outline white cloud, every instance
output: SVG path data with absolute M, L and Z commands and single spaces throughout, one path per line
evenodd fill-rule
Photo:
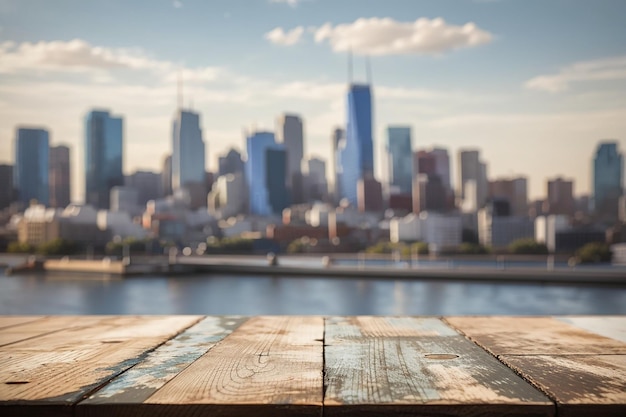
M 291 7 L 295 7 L 303 0 L 270 0 L 270 3 L 280 3 L 289 5 Z
M 116 68 L 143 69 L 149 68 L 156 69 L 169 69 L 173 64 L 163 61 L 152 60 L 139 51 L 126 49 L 116 49 L 93 46 L 81 39 L 75 39 L 70 41 L 42 41 L 35 43 L 26 42 L 19 44 L 9 41 L 0 44 L 0 73 L 15 73 L 24 70 L 35 70 L 39 71 L 52 70 L 69 71 L 67 70 L 81 71 L 97 69 L 112 69 Z
M 451 25 L 446 23 L 442 18 L 431 19 L 421 18 L 413 22 L 399 22 L 389 18 L 361 18 L 352 23 L 334 25 L 327 23 L 317 29 L 315 33 L 315 42 L 322 43 L 327 41 L 335 52 L 341 52 L 351 50 L 358 54 L 381 55 L 426 54 L 437 54 L 460 48 L 472 47 L 491 42 L 493 35 L 470 22 L 462 26 Z
M 572 83 L 579 82 L 619 80 L 626 80 L 626 56 L 620 56 L 603 59 L 579 62 L 566 67 L 556 74 L 548 75 L 541 75 L 528 80 L 525 84 L 525 88 L 551 92 L 560 92 L 568 90 Z
M 265 33 L 265 38 L 274 44 L 286 46 L 290 46 L 294 45 L 299 42 L 304 32 L 304 27 L 299 26 L 289 31 L 285 31 L 280 27 L 275 28 L 269 32 Z

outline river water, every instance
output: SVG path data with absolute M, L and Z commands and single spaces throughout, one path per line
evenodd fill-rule
M 89 315 L 96 314 L 196 314 L 219 315 L 622 315 L 626 314 L 626 286 L 504 283 L 431 281 L 397 281 L 390 279 L 366 280 L 338 278 L 245 276 L 231 275 L 197 275 L 177 277 L 159 276 L 136 277 L 124 279 L 74 275 L 30 275 L 6 276 L 0 268 L 0 315 L 61 314 Z

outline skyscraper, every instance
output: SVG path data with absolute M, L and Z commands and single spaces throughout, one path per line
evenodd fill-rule
M 161 188 L 163 196 L 169 196 L 173 194 L 172 185 L 172 157 L 170 153 L 163 158 L 162 170 L 161 175 Z
M 459 173 L 458 194 L 464 200 L 469 199 L 475 202 L 476 210 L 480 209 L 486 202 L 488 190 L 487 169 L 486 164 L 480 160 L 480 151 L 476 150 L 459 150 L 459 157 L 460 166 Z M 465 191 L 466 185 L 470 181 L 474 182 L 475 186 L 471 187 L 474 191 L 475 195 L 467 196 Z
M 492 200 L 507 201 L 510 207 L 511 215 L 521 217 L 528 216 L 529 213 L 527 187 L 527 179 L 524 177 L 510 178 L 501 178 L 488 182 L 489 198 Z
M 347 96 L 347 123 L 346 136 L 340 145 L 341 159 L 341 195 L 353 205 L 357 206 L 357 192 L 359 179 L 373 178 L 374 170 L 373 142 L 372 133 L 372 113 L 371 90 L 369 85 L 351 84 Z
M 124 178 L 122 170 L 123 162 L 123 119 L 119 117 L 113 117 L 107 110 L 93 110 L 86 115 L 85 122 L 85 169 L 86 173 L 85 190 L 85 201 L 96 208 L 108 209 L 110 205 L 110 191 L 112 187 L 124 185 Z
M 572 216 L 575 211 L 575 202 L 573 190 L 573 181 L 564 179 L 560 177 L 558 177 L 552 180 L 548 180 L 547 185 L 547 213 L 554 215 L 565 215 Z
M 411 127 L 388 127 L 387 132 L 387 147 L 389 171 L 389 182 L 391 186 L 395 186 L 400 193 L 411 194 L 413 171 L 412 162 L 412 152 Z
M 15 160 L 13 180 L 14 185 L 18 192 L 18 200 L 27 205 L 31 199 L 36 199 L 40 204 L 48 205 L 49 201 L 49 134 L 47 130 L 36 128 L 18 128 L 15 140 Z
M 334 128 L 331 137 L 331 143 L 332 155 L 331 162 L 332 174 L 331 172 L 333 182 L 332 187 L 333 201 L 338 202 L 341 197 L 341 158 L 340 145 L 345 139 L 345 130 L 341 128 Z
M 49 152 L 49 201 L 51 207 L 60 208 L 64 208 L 69 205 L 71 194 L 70 177 L 71 179 L 70 168 L 70 150 L 68 146 L 62 146 L 50 147 Z
M 283 146 L 276 143 L 274 134 L 270 132 L 255 132 L 247 136 L 246 144 L 247 154 L 247 160 L 245 164 L 245 171 L 249 192 L 249 201 L 250 213 L 263 216 L 278 214 L 279 194 L 287 192 L 285 179 L 286 167 L 286 156 L 268 150 L 284 150 Z M 269 163 L 275 163 L 276 167 L 268 168 Z M 272 188 L 273 194 L 269 193 Z
M 172 187 L 174 191 L 183 188 L 187 185 L 200 184 L 204 184 L 205 180 L 205 145 L 203 140 L 199 114 L 181 109 L 177 111 L 173 122 L 172 163 Z
M 593 164 L 593 201 L 594 213 L 601 218 L 608 221 L 612 221 L 617 219 L 618 211 L 618 201 L 623 191 L 623 156 L 619 151 L 615 142 L 605 142 L 599 144 L 595 156 Z
M 276 124 L 276 142 L 284 145 L 287 155 L 287 162 L 286 185 L 294 203 L 299 203 L 303 202 L 302 185 L 302 177 L 301 166 L 304 152 L 303 129 L 303 124 L 302 120 L 298 115 L 288 114 L 284 114 L 278 117 Z
M 13 177 L 13 172 L 14 166 L 5 164 L 0 164 L 0 184 L 4 184 L 5 186 L 0 187 L 0 211 L 10 206 L 14 201 L 16 195 L 14 186 Z
M 231 148 L 225 156 L 219 157 L 218 162 L 218 176 L 221 176 L 229 174 L 243 173 L 244 169 L 244 164 L 240 152 L 233 148 Z

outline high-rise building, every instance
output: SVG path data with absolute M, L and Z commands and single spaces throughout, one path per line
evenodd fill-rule
M 4 184 L 4 186 L 0 187 L 0 211 L 10 206 L 14 201 L 16 196 L 15 189 L 13 183 L 13 165 L 4 164 L 0 164 L 0 184 Z
M 37 200 L 40 204 L 49 205 L 49 134 L 47 130 L 36 128 L 18 128 L 16 133 L 15 144 L 15 161 L 13 177 L 13 183 L 18 193 L 19 201 L 27 205 L 33 199 Z
M 445 212 L 454 208 L 454 200 L 452 191 L 450 187 L 450 170 L 448 153 L 446 149 L 438 148 L 430 150 L 419 150 L 413 154 L 413 159 L 414 171 L 416 174 L 413 178 L 413 190 L 412 194 L 413 202 L 413 212 L 418 213 L 425 211 Z
M 435 161 L 435 174 L 438 175 L 444 188 L 448 190 L 452 191 L 451 181 L 450 174 L 450 162 L 449 155 L 447 149 L 441 148 L 434 148 L 429 151 L 433 157 Z
M 372 113 L 371 90 L 369 85 L 351 84 L 347 96 L 347 126 L 345 139 L 340 143 L 341 161 L 340 171 L 341 175 L 341 196 L 357 207 L 357 192 L 359 180 L 374 177 L 374 163 L 372 129 Z
M 411 127 L 403 127 L 395 126 L 387 128 L 387 146 L 389 173 L 389 182 L 390 186 L 395 187 L 400 193 L 411 194 L 413 172 Z
M 331 145 L 332 153 L 331 164 L 332 172 L 331 174 L 333 183 L 332 186 L 332 196 L 335 202 L 338 202 L 342 195 L 341 190 L 341 160 L 340 143 L 345 140 L 345 130 L 341 128 L 334 128 L 331 137 Z
M 286 184 L 293 202 L 297 204 L 303 202 L 301 166 L 304 152 L 303 125 L 302 119 L 298 115 L 288 114 L 284 114 L 279 116 L 276 122 L 276 142 L 283 145 L 287 153 L 287 165 Z
M 599 143 L 594 159 L 593 168 L 593 203 L 594 213 L 601 219 L 609 221 L 615 221 L 618 217 L 618 201 L 623 191 L 623 155 L 618 151 L 617 143 L 613 142 Z
M 305 183 L 306 185 L 306 191 L 307 201 L 311 201 L 315 200 L 322 201 L 326 200 L 328 193 L 328 185 L 326 177 L 326 163 L 324 160 L 317 158 L 308 158 L 304 164 L 305 169 L 303 169 L 306 179 Z
M 282 214 L 282 212 L 289 204 L 289 192 L 286 186 L 287 162 L 288 158 L 287 151 L 281 147 L 271 147 L 266 150 L 265 154 L 266 162 L 265 166 L 266 186 L 271 213 L 276 214 Z
M 123 166 L 123 119 L 119 117 L 114 117 L 106 110 L 93 110 L 86 115 L 85 122 L 85 169 L 86 173 L 85 190 L 85 202 L 96 208 L 108 209 L 110 205 L 110 190 L 115 186 L 120 186 L 124 185 Z
M 172 183 L 172 159 L 171 155 L 166 155 L 163 159 L 162 169 L 161 176 L 161 191 L 163 196 L 169 196 L 173 194 Z
M 125 185 L 134 189 L 137 190 L 137 205 L 145 209 L 146 203 L 151 200 L 155 200 L 162 197 L 163 195 L 161 191 L 161 184 L 162 176 L 158 173 L 147 171 L 137 171 L 132 174 L 125 177 Z
M 473 181 L 475 186 L 470 188 L 474 191 L 475 195 L 467 197 L 475 201 L 479 210 L 486 203 L 488 191 L 487 170 L 486 164 L 480 161 L 480 152 L 477 150 L 461 150 L 459 153 L 459 161 L 460 165 L 459 174 L 458 193 L 463 201 L 466 197 L 466 185 L 469 181 Z
M 558 176 L 557 178 L 547 181 L 547 213 L 551 215 L 565 215 L 570 216 L 574 215 L 575 209 L 574 188 L 573 181 L 564 179 Z
M 503 178 L 498 179 L 489 182 L 489 198 L 493 200 L 496 199 L 509 201 L 512 215 L 521 217 L 528 216 L 529 212 L 527 189 L 527 179 L 524 177 L 511 178 L 513 179 Z
M 246 196 L 246 187 L 243 172 L 232 174 L 228 174 L 218 177 L 215 185 L 207 198 L 207 205 L 210 214 L 218 218 L 225 219 L 246 212 L 245 202 L 247 201 Z
M 247 136 L 247 160 L 245 164 L 245 171 L 249 194 L 249 206 L 251 214 L 266 216 L 279 213 L 277 209 L 281 204 L 281 194 L 287 193 L 285 178 L 286 168 L 286 155 L 275 152 L 267 152 L 271 150 L 284 150 L 283 146 L 276 143 L 274 134 L 270 132 L 254 132 Z M 269 163 L 276 163 L 276 167 L 268 168 Z
M 232 174 L 243 173 L 244 169 L 244 164 L 241 155 L 238 151 L 233 148 L 231 148 L 225 156 L 219 157 L 218 162 L 218 176 L 223 176 L 228 174 Z
M 204 184 L 205 180 L 205 145 L 202 136 L 202 132 L 200 124 L 200 115 L 194 112 L 180 109 L 176 114 L 173 123 L 172 161 L 171 165 L 172 169 L 172 187 L 174 191 L 190 185 Z
M 64 208 L 70 204 L 71 193 L 70 154 L 70 150 L 68 146 L 62 146 L 50 147 L 49 152 L 49 202 L 50 207 L 59 208 Z

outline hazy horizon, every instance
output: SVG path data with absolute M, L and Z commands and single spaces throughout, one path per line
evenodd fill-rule
M 354 52 L 354 81 L 365 81 L 365 55 L 371 56 L 374 105 L 376 169 L 379 179 L 385 180 L 383 155 L 387 125 L 411 125 L 414 149 L 438 146 L 449 149 L 453 180 L 456 184 L 457 153 L 460 148 L 480 148 L 491 178 L 527 175 L 530 199 L 545 197 L 546 179 L 561 176 L 575 181 L 575 194 L 590 193 L 592 157 L 599 142 L 612 139 L 626 153 L 626 28 L 623 24 L 626 2 L 615 0 L 528 0 L 385 0 L 234 0 L 88 1 L 0 0 L 0 162 L 12 163 L 16 126 L 43 126 L 50 131 L 51 145 L 66 144 L 72 147 L 72 194 L 75 201 L 84 193 L 84 115 L 93 108 L 104 108 L 124 117 L 125 149 L 124 170 L 127 174 L 139 169 L 160 170 L 163 156 L 171 150 L 171 121 L 177 106 L 177 74 L 184 76 L 184 104 L 200 113 L 207 151 L 207 169 L 216 170 L 217 158 L 231 147 L 244 151 L 243 129 L 253 127 L 273 130 L 275 118 L 284 112 L 300 114 L 305 123 L 305 154 L 321 156 L 329 165 L 332 128 L 345 125 L 345 97 L 348 82 L 347 49 Z

